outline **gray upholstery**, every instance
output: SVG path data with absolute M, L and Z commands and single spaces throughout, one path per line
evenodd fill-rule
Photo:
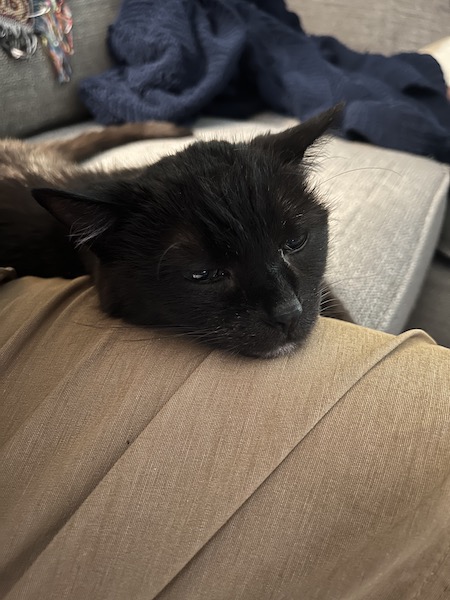
M 38 131 L 87 118 L 88 114 L 78 98 L 77 91 L 79 81 L 84 77 L 101 72 L 112 65 L 106 47 L 106 37 L 107 27 L 114 19 L 121 0 L 111 0 L 99 2 L 91 2 L 79 0 L 72 0 L 69 4 L 72 10 L 74 19 L 74 41 L 75 53 L 71 60 L 74 72 L 71 83 L 61 85 L 56 81 L 50 61 L 39 45 L 37 53 L 27 61 L 17 61 L 9 57 L 0 49 L 0 137 L 24 137 Z
M 308 33 L 338 36 L 340 40 L 356 50 L 390 54 L 401 51 L 415 51 L 426 45 L 450 34 L 450 0 L 379 0 L 375 3 L 362 0 L 288 0 L 287 5 L 301 16 L 303 25 Z
M 418 157 L 360 144 L 336 140 L 328 148 L 329 159 L 324 164 L 324 174 L 328 181 L 323 187 L 335 211 L 331 225 L 330 280 L 339 296 L 350 308 L 353 317 L 357 323 L 373 328 L 394 333 L 402 332 L 419 293 L 436 246 L 443 221 L 449 185 L 449 171 L 446 166 Z

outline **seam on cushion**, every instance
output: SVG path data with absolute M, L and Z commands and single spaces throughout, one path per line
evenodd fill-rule
M 432 344 L 436 345 L 433 339 L 421 330 L 411 330 L 397 337 L 396 337 L 383 347 L 383 354 L 375 352 L 374 361 L 366 369 L 362 371 L 355 381 L 342 393 L 304 435 L 299 441 L 295 443 L 292 447 L 268 475 L 262 479 L 256 487 L 251 492 L 231 513 L 224 521 L 192 555 L 187 559 L 185 563 L 177 572 L 155 595 L 148 598 L 148 600 L 157 600 L 160 595 L 165 589 L 189 564 L 203 549 L 226 525 L 232 518 L 250 499 L 303 441 L 322 421 L 353 388 L 366 375 L 380 364 L 389 356 L 396 352 L 399 348 L 412 339 L 418 337 L 418 334 Z
M 386 317 L 386 312 L 381 316 L 377 322 L 376 329 L 392 332 L 392 322 L 398 319 L 398 302 L 400 297 L 405 297 L 405 293 L 413 280 L 412 275 L 416 269 L 416 265 L 420 263 L 417 259 L 427 245 L 427 237 L 424 232 L 428 231 L 427 227 L 435 218 L 440 209 L 442 213 L 441 225 L 437 230 L 435 243 L 433 247 L 435 249 L 442 226 L 442 221 L 444 216 L 445 202 L 445 194 L 449 187 L 450 175 L 450 170 L 446 168 L 442 168 L 442 180 L 434 194 L 429 207 L 435 208 L 427 213 L 424 225 L 421 229 L 419 240 L 415 248 L 415 251 L 410 260 L 406 272 L 401 278 L 400 283 L 395 294 L 390 300 L 391 306 L 395 303 L 396 311 L 392 315 L 390 319 Z M 425 268 L 417 291 L 419 292 L 425 278 L 427 269 Z M 434 253 L 432 251 L 429 261 L 426 262 L 428 267 Z M 443 196 L 443 201 L 436 204 L 436 200 Z M 411 305 L 409 312 L 410 313 L 414 305 L 414 301 Z M 409 315 L 404 320 L 405 323 Z

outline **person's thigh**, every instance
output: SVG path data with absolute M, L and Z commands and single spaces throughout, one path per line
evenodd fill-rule
M 415 332 L 396 337 L 327 319 L 321 319 L 306 344 L 292 356 L 267 361 L 229 356 L 155 331 L 132 328 L 100 314 L 95 293 L 85 278 L 70 282 L 27 278 L 0 286 L 0 356 L 2 378 L 0 416 L 0 539 L 1 592 L 11 598 L 88 598 L 216 598 L 384 598 L 443 598 L 450 579 L 448 563 L 450 500 L 447 480 L 450 467 L 450 352 L 433 344 L 423 333 Z

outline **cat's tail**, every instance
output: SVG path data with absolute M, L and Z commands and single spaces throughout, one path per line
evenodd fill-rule
M 40 147 L 57 153 L 63 158 L 72 162 L 78 163 L 106 150 L 135 141 L 158 138 L 186 137 L 193 134 L 188 128 L 163 121 L 147 121 L 136 123 L 130 123 L 114 126 L 108 126 L 102 129 L 94 130 L 82 133 L 72 138 L 39 143 Z

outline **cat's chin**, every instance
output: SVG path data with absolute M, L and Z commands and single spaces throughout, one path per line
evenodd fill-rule
M 298 343 L 289 342 L 269 351 L 263 352 L 258 352 L 260 353 L 255 352 L 247 355 L 257 358 L 269 359 L 283 357 L 281 356 L 286 356 L 290 354 L 298 347 Z

